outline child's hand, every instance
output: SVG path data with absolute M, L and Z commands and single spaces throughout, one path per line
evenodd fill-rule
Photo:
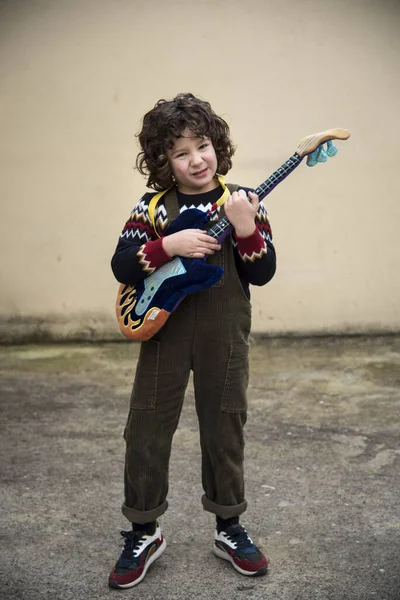
M 164 251 L 171 257 L 178 255 L 189 258 L 204 258 L 204 256 L 212 254 L 221 248 L 216 239 L 213 238 L 200 229 L 186 229 L 162 238 L 162 243 Z
M 238 190 L 240 191 L 233 192 L 224 205 L 225 212 L 228 219 L 235 229 L 236 235 L 243 238 L 251 236 L 255 229 L 255 219 L 258 209 L 258 196 L 252 192 L 248 193 L 251 202 L 248 201 L 245 190 Z

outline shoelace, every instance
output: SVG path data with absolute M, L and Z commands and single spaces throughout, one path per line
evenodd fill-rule
M 245 529 L 240 525 L 233 525 L 228 528 L 226 532 L 228 539 L 236 544 L 237 549 L 243 550 L 247 553 L 254 552 L 256 548 L 250 539 Z
M 120 531 L 122 537 L 125 538 L 124 547 L 121 554 L 120 559 L 131 559 L 135 550 L 139 548 L 141 542 L 146 534 L 142 532 L 136 532 L 131 530 L 129 531 Z

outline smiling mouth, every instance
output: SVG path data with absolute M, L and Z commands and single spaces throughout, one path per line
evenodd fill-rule
M 193 172 L 193 176 L 200 176 L 205 175 L 208 169 L 209 168 L 206 168 L 202 170 L 194 173 Z

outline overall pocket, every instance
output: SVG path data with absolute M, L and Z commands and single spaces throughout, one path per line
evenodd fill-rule
M 142 342 L 138 361 L 136 371 L 134 383 L 130 401 L 130 405 L 131 409 L 146 410 L 154 410 L 156 405 L 158 390 L 159 367 L 160 357 L 160 342 L 152 339 L 145 342 Z
M 249 378 L 249 361 L 248 357 L 249 347 L 247 343 L 233 343 L 230 347 L 230 351 L 228 361 L 224 389 L 221 404 L 221 410 L 228 412 L 242 412 L 247 410 L 247 398 L 246 394 Z

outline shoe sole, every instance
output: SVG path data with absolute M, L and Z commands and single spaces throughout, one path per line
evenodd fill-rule
M 241 574 L 247 576 L 259 576 L 264 575 L 268 572 L 268 567 L 261 567 L 258 571 L 250 572 L 243 569 L 236 565 L 232 557 L 222 550 L 216 547 L 213 547 L 213 551 L 214 555 L 220 558 L 230 562 L 234 569 Z
M 150 558 L 146 564 L 144 568 L 142 573 L 139 578 L 132 582 L 127 584 L 120 584 L 113 580 L 109 580 L 109 586 L 116 589 L 125 589 L 133 587 L 141 582 L 144 578 L 146 574 L 148 569 L 154 561 L 160 557 L 166 548 L 167 545 L 164 537 L 162 544 L 157 550 Z

